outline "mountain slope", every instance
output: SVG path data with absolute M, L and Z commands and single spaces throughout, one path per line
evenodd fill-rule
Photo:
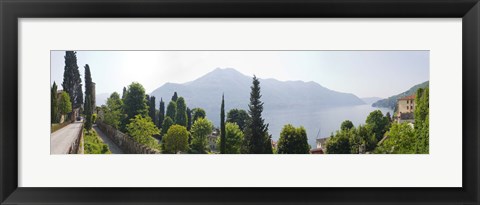
M 382 100 L 382 98 L 376 97 L 364 97 L 366 98 L 362 98 L 360 99 L 366 103 L 366 104 L 370 104 L 370 105 L 377 101 Z
M 193 81 L 181 84 L 173 83 L 167 83 L 156 89 L 150 94 L 156 97 L 158 108 L 158 101 L 162 98 L 167 104 L 170 100 L 173 93 L 175 92 L 186 99 L 187 106 L 191 108 L 200 107 L 205 109 L 208 118 L 217 124 L 220 108 L 222 94 L 225 94 L 225 110 L 227 111 L 233 108 L 247 109 L 250 96 L 250 87 L 252 83 L 252 77 L 243 74 L 231 68 L 221 69 L 217 69 Z M 306 109 L 318 109 L 324 107 L 360 105 L 365 103 L 353 94 L 337 92 L 326 88 L 314 82 L 292 81 L 281 81 L 274 79 L 260 79 L 260 84 L 262 97 L 261 99 L 264 103 L 264 111 L 273 110 L 289 109 L 293 107 L 302 107 Z
M 395 110 L 396 105 L 399 98 L 415 94 L 416 92 L 418 90 L 416 89 L 429 87 L 429 81 L 426 81 L 426 82 L 419 84 L 418 84 L 414 86 L 408 90 L 404 92 L 394 96 L 388 97 L 390 98 L 380 100 L 372 104 L 373 107 L 382 107 L 389 108 Z

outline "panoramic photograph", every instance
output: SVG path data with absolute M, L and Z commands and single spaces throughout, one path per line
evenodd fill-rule
M 55 50 L 50 53 L 51 70 L 50 77 L 51 110 L 50 155 L 63 154 L 429 154 L 429 51 L 424 50 L 412 51 L 365 51 L 359 50 L 341 51 L 184 51 L 76 51 Z

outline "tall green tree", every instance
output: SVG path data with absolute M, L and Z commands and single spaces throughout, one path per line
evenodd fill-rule
M 55 82 L 54 82 L 51 89 L 51 123 L 57 123 L 58 121 L 58 105 L 57 90 L 57 86 Z
M 192 126 L 192 113 L 189 107 L 187 107 L 187 130 L 190 131 Z
M 376 148 L 375 153 L 390 154 L 413 154 L 417 153 L 416 150 L 416 139 L 414 129 L 408 123 L 404 122 L 405 123 L 394 123 L 391 128 L 387 134 L 387 138 Z
M 192 123 L 194 123 L 197 119 L 202 118 L 206 118 L 206 113 L 204 109 L 200 108 L 193 108 L 192 110 L 193 116 L 192 115 L 193 120 L 192 118 Z
M 70 100 L 72 104 L 72 108 L 79 108 L 83 103 L 82 79 L 81 79 L 77 62 L 76 51 L 66 51 L 65 57 L 65 63 L 62 86 L 64 91 L 68 93 L 70 97 Z
M 185 127 L 180 125 L 172 125 L 169 129 L 165 135 L 162 140 L 163 142 L 163 153 L 168 153 L 175 154 L 181 152 L 186 152 L 188 149 L 188 138 L 189 134 Z
M 429 88 L 421 89 L 421 88 L 417 90 L 415 101 L 415 107 L 414 114 L 415 122 L 414 124 L 416 140 L 415 148 L 415 152 L 425 154 L 429 153 Z
M 232 109 L 227 113 L 227 117 L 226 121 L 229 122 L 236 123 L 242 131 L 244 130 L 247 123 L 250 118 L 250 117 L 248 114 L 248 112 L 242 109 Z
M 60 95 L 59 99 L 58 100 L 58 111 L 61 116 L 65 116 L 66 114 L 71 112 L 72 110 L 72 103 L 70 102 L 70 98 L 67 92 L 63 91 Z
M 122 121 L 124 117 L 124 115 L 122 111 L 123 103 L 118 93 L 116 92 L 115 92 L 111 94 L 109 98 L 107 98 L 106 105 L 104 112 L 104 121 L 105 123 L 110 125 L 117 129 L 119 129 Z
M 220 129 L 221 134 L 220 139 L 220 152 L 221 154 L 225 154 L 226 152 L 226 138 L 225 133 L 226 135 L 225 126 L 225 115 L 224 106 L 225 108 L 224 99 L 224 95 L 222 94 L 221 112 L 220 115 L 220 123 L 221 131 Z
M 370 113 L 367 117 L 366 121 L 366 125 L 370 127 L 375 134 L 378 143 L 384 136 L 385 132 L 389 131 L 390 125 L 390 121 L 384 116 L 380 110 L 375 110 Z
M 156 126 L 157 124 L 156 112 L 155 103 L 156 99 L 155 96 L 150 96 L 149 101 L 149 115 L 152 120 L 152 121 Z
M 225 133 L 226 145 L 225 154 L 240 154 L 241 152 L 241 148 L 244 137 L 244 133 L 240 130 L 239 126 L 235 123 L 227 122 L 225 125 Z M 217 146 L 221 148 L 221 141 L 219 137 L 217 140 Z
M 175 101 L 170 101 L 167 107 L 166 114 L 166 116 L 170 117 L 173 120 L 175 120 L 176 116 L 177 105 Z
M 123 100 L 124 100 L 126 96 L 127 91 L 126 87 L 123 87 L 122 96 L 121 95 L 122 99 Z
M 93 105 L 93 97 L 95 96 L 92 96 L 93 91 L 92 80 L 90 69 L 88 64 L 84 65 L 85 71 L 85 99 L 84 110 L 86 119 L 85 122 L 85 130 L 90 131 L 92 127 L 92 116 L 94 108 Z
M 178 98 L 177 92 L 174 92 L 173 97 L 172 95 L 171 101 L 172 101 L 176 102 Z
M 153 135 L 156 135 L 160 133 L 160 131 L 156 126 L 151 120 L 149 117 L 144 117 L 140 115 L 136 115 L 134 118 L 130 119 L 130 123 L 127 126 L 127 132 L 134 140 L 151 148 L 155 149 L 160 150 L 160 146 L 157 141 L 153 137 Z
M 306 131 L 304 127 L 295 128 L 292 124 L 286 124 L 282 129 L 278 143 L 278 154 L 308 154 L 310 150 L 310 146 L 308 142 Z
M 123 104 L 123 109 L 126 116 L 123 123 L 125 126 L 131 121 L 129 120 L 133 118 L 137 115 L 141 115 L 142 117 L 146 117 L 148 114 L 148 107 L 147 102 L 145 98 L 145 91 L 144 87 L 140 84 L 136 82 L 132 82 L 128 87 Z
M 247 153 L 258 154 L 273 153 L 271 150 L 271 141 L 269 142 L 268 128 L 268 124 L 264 124 L 264 119 L 262 118 L 263 106 L 264 103 L 260 100 L 261 96 L 260 91 L 260 83 L 258 79 L 254 76 L 251 88 L 249 108 L 249 114 L 251 117 L 247 124 L 245 132 L 245 138 L 246 142 L 245 144 Z M 267 148 L 270 147 L 270 150 Z M 270 144 L 270 146 L 267 145 Z
M 342 122 L 341 126 L 341 130 L 348 130 L 354 128 L 354 127 L 353 123 L 349 120 L 346 120 Z
M 165 119 L 165 105 L 163 99 L 161 98 L 159 105 L 159 110 L 158 127 L 160 128 L 162 127 L 164 119 Z
M 329 154 L 350 154 L 351 152 L 350 140 L 349 135 L 352 131 L 353 130 L 340 130 L 334 135 L 333 135 L 327 140 L 326 145 L 326 153 Z
M 191 149 L 192 153 L 205 154 L 209 150 L 208 147 L 208 136 L 212 133 L 213 127 L 212 123 L 208 120 L 203 118 L 199 118 L 192 126 L 191 132 L 192 136 L 191 145 Z
M 176 102 L 176 107 L 175 120 L 175 124 L 181 125 L 182 126 L 187 127 L 187 108 L 185 100 L 183 97 L 179 97 Z
M 174 121 L 168 116 L 166 116 L 162 124 L 161 134 L 164 135 L 165 135 L 171 126 L 174 125 Z

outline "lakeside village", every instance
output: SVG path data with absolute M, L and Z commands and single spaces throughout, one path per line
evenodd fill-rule
M 429 154 L 429 88 L 418 88 L 414 94 L 398 98 L 393 116 L 388 113 L 384 114 L 379 110 L 371 112 L 362 124 L 355 127 L 352 122 L 347 119 L 339 125 L 339 129 L 326 138 L 316 139 L 316 147 L 310 147 L 304 126 L 295 127 L 289 124 L 283 126 L 278 141 L 274 141 L 268 131 L 268 123 L 262 118 L 263 106 L 261 95 L 261 86 L 259 80 L 253 75 L 248 110 L 238 109 L 225 110 L 224 96 L 218 96 L 220 116 L 207 115 L 203 108 L 190 108 L 180 93 L 174 92 L 168 103 L 161 99 L 157 110 L 155 96 L 146 95 L 144 87 L 135 81 L 123 89 L 122 95 L 114 91 L 107 100 L 106 105 L 96 106 L 95 97 L 95 87 L 89 65 L 85 65 L 85 92 L 83 92 L 82 80 L 79 73 L 75 51 L 66 51 L 64 77 L 61 91 L 55 81 L 51 88 L 51 143 L 56 143 L 63 140 L 72 140 L 66 143 L 50 144 L 62 151 L 51 151 L 52 154 L 65 154 L 69 153 L 90 154 L 130 153 L 135 154 Z M 78 125 L 78 132 L 67 133 L 63 127 Z M 220 118 L 220 127 L 214 127 L 209 118 Z M 59 147 L 67 143 L 69 147 Z

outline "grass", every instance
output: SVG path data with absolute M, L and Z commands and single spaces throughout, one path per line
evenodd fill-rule
M 51 124 L 51 133 L 52 133 L 70 124 L 71 122 L 68 120 L 62 123 L 55 123 Z
M 84 129 L 84 154 L 111 154 L 111 152 L 108 147 L 99 137 L 97 133 L 93 129 L 88 132 Z

